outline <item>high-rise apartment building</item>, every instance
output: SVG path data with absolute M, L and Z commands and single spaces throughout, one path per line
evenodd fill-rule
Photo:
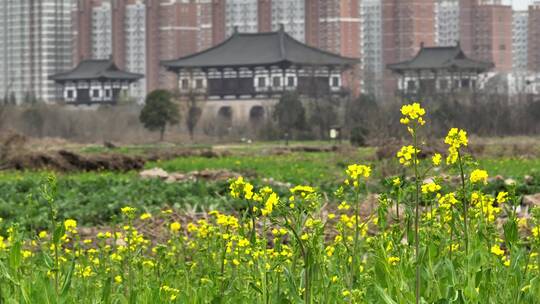
M 213 38 L 213 34 L 214 26 L 213 28 L 212 0 L 199 0 L 197 4 L 197 27 L 199 32 L 197 42 L 197 50 L 200 51 L 208 48 L 214 45 Z
M 159 88 L 163 88 L 172 89 L 176 87 L 176 77 L 161 67 L 160 62 L 164 60 L 170 60 L 191 54 L 197 51 L 198 43 L 197 44 L 199 31 L 197 14 L 198 12 L 198 5 L 197 1 L 191 0 L 146 0 L 147 12 L 147 75 L 148 81 L 147 85 L 149 91 Z
M 360 14 L 362 23 L 361 26 L 361 52 L 363 56 L 362 61 L 362 69 L 363 73 L 362 77 L 364 90 L 366 93 L 378 96 L 382 93 L 382 87 L 381 83 L 383 70 L 382 57 L 382 5 L 381 0 L 363 0 L 361 3 L 361 12 Z
M 123 41 L 125 49 L 125 56 L 123 60 L 119 58 L 115 57 L 115 63 L 123 65 L 124 70 L 139 74 L 146 75 L 146 9 L 144 3 L 141 1 L 137 1 L 126 5 L 125 10 L 124 28 L 125 38 Z M 130 96 L 137 97 L 141 102 L 145 97 L 147 92 L 146 87 L 146 79 L 143 78 L 131 85 L 131 89 Z
M 306 27 L 308 39 L 306 39 L 307 43 L 331 52 L 351 57 L 360 57 L 360 40 L 361 36 L 360 11 L 360 0 L 306 0 Z
M 512 64 L 512 68 L 515 70 L 520 70 L 522 71 L 527 69 L 528 28 L 528 11 L 515 11 L 513 14 L 513 27 Z
M 90 29 L 92 56 L 93 59 L 108 59 L 113 53 L 112 41 L 113 37 L 112 30 L 112 19 L 113 21 L 111 3 L 107 2 L 97 3 L 91 9 L 91 25 Z
M 0 0 L 0 97 L 3 99 L 7 97 L 14 96 L 19 103 L 27 99 L 37 99 L 47 102 L 55 101 L 60 93 L 52 80 L 47 79 L 49 75 L 68 69 L 72 66 L 72 20 L 73 0 Z
M 413 58 L 422 45 L 427 46 L 435 46 L 435 33 L 434 0 L 382 0 L 382 27 L 383 37 L 382 41 L 383 55 L 383 64 L 386 65 L 403 61 Z M 397 87 L 397 83 L 391 72 L 385 69 L 384 84 L 384 92 L 388 94 L 392 95 Z
M 225 10 L 226 37 L 230 36 L 233 32 L 235 28 L 240 32 L 264 32 L 275 31 L 279 29 L 280 25 L 284 26 L 285 31 L 299 41 L 305 41 L 305 3 L 311 0 L 215 0 L 215 2 L 224 2 Z M 214 21 L 219 22 L 219 15 L 214 17 Z M 218 10 L 223 4 L 216 5 Z
M 503 4 L 502 0 L 460 0 L 460 39 L 462 48 L 466 54 L 477 60 L 490 61 L 494 62 L 496 71 L 508 71 L 512 69 L 512 6 Z
M 531 5 L 529 6 L 528 13 L 528 66 L 529 70 L 540 73 L 540 1 L 536 1 Z
M 295 39 L 305 43 L 305 21 L 306 17 L 305 0 L 272 0 L 270 10 L 269 9 L 271 24 L 271 31 L 277 31 L 280 25 L 284 25 L 284 30 Z
M 455 46 L 459 38 L 459 0 L 437 0 L 435 4 L 435 44 L 438 46 Z
M 233 33 L 235 29 L 240 32 L 259 32 L 259 17 L 258 11 L 259 0 L 221 0 L 225 2 L 225 16 L 226 36 L 229 37 Z

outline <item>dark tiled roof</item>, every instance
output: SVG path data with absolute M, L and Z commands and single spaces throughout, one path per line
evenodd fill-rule
M 144 77 L 144 75 L 123 71 L 117 68 L 117 66 L 110 60 L 83 60 L 75 68 L 70 71 L 60 73 L 50 76 L 49 78 L 56 81 L 61 82 L 65 81 L 86 80 L 120 80 L 135 81 Z
M 183 68 L 206 67 L 256 66 L 278 64 L 286 62 L 302 65 L 352 65 L 358 63 L 359 59 L 345 57 L 318 49 L 299 42 L 290 36 L 282 30 L 277 32 L 257 33 L 235 33 L 222 43 L 203 51 L 174 60 L 164 61 L 161 63 L 170 70 L 174 70 Z
M 471 59 L 466 56 L 458 44 L 458 45 L 450 47 L 422 47 L 416 56 L 410 60 L 387 65 L 388 69 L 398 72 L 405 70 L 439 69 L 460 69 L 475 70 L 481 72 L 487 71 L 495 66 L 492 62 L 485 62 Z

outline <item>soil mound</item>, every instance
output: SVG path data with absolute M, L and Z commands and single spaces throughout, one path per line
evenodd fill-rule
M 141 170 L 146 162 L 143 158 L 135 156 L 130 156 L 119 154 L 113 154 L 93 155 L 89 156 L 63 150 L 58 151 L 26 153 L 10 157 L 1 169 L 32 170 L 46 169 L 58 171 L 98 171 L 102 170 L 119 171 Z

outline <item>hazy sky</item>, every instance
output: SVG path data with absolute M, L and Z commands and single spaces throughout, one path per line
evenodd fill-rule
M 528 5 L 532 3 L 535 0 L 505 0 L 505 2 L 514 4 L 513 5 L 514 9 L 519 10 L 526 10 Z

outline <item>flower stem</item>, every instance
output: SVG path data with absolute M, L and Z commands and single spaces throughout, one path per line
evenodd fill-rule
M 465 249 L 466 253 L 468 254 L 468 218 L 467 220 L 468 214 L 468 202 L 466 197 L 465 186 L 465 179 L 463 166 L 461 154 L 459 148 L 457 152 L 458 154 L 458 159 L 460 171 L 461 184 L 462 188 L 463 211 L 464 225 Z
M 415 184 L 416 188 L 415 195 L 415 248 L 416 270 L 416 281 L 415 292 L 416 304 L 420 304 L 420 272 L 419 233 L 419 200 L 420 184 L 418 170 L 418 147 L 416 131 L 416 126 L 413 130 L 414 151 L 413 155 L 415 179 Z

